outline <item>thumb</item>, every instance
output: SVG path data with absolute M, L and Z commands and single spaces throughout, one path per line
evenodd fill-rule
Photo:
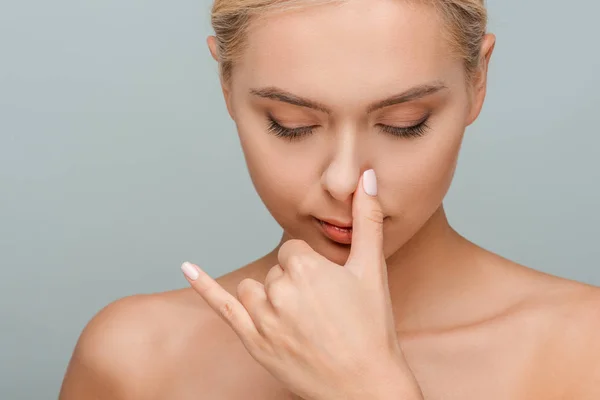
M 354 193 L 352 211 L 353 217 L 352 240 L 350 254 L 347 262 L 346 267 L 354 272 L 360 277 L 385 267 L 383 252 L 383 213 L 377 195 L 377 182 L 374 169 L 371 169 L 364 172 Z

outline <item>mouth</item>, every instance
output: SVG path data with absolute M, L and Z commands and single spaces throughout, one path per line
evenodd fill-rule
M 324 220 L 314 217 L 312 217 L 318 227 L 325 236 L 332 241 L 337 244 L 344 245 L 350 245 L 352 241 L 352 234 L 353 230 L 352 223 L 346 223 L 336 220 L 330 219 Z M 384 216 L 384 222 L 388 220 L 389 216 Z
M 351 244 L 352 240 L 352 224 L 329 220 L 327 221 L 316 218 L 315 219 L 320 229 L 326 237 L 336 243 L 340 244 L 347 245 Z

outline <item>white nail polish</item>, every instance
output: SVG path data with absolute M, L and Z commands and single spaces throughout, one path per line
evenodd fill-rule
M 188 262 L 184 262 L 181 267 L 182 272 L 190 279 L 192 280 L 196 280 L 199 276 L 199 272 L 195 266 Z
M 376 196 L 377 194 L 377 182 L 375 172 L 373 169 L 369 169 L 363 173 L 363 186 L 364 190 L 368 195 L 372 196 Z

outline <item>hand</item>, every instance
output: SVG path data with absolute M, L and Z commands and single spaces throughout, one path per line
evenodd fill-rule
M 377 190 L 374 171 L 367 171 L 360 180 L 353 199 L 353 232 L 350 254 L 345 266 L 337 265 L 314 251 L 308 244 L 300 240 L 289 240 L 282 245 L 278 253 L 279 264 L 271 268 L 263 284 L 251 279 L 245 279 L 237 286 L 237 299 L 226 291 L 201 269 L 186 262 L 182 267 L 191 285 L 236 333 L 252 357 L 293 392 L 306 399 L 357 399 L 374 398 L 413 399 L 422 398 L 417 384 L 401 352 L 396 333 L 387 278 L 387 268 L 383 252 L 383 215 L 376 194 Z M 373 196 L 365 193 L 364 186 L 372 192 Z

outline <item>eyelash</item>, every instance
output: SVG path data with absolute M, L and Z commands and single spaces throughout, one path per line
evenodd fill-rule
M 268 130 L 272 133 L 279 137 L 282 137 L 291 141 L 296 140 L 304 136 L 312 133 L 317 126 L 311 126 L 296 128 L 286 128 L 282 126 L 269 114 L 268 119 L 269 125 Z
M 268 120 L 269 123 L 268 130 L 276 136 L 285 138 L 291 141 L 297 140 L 304 136 L 311 134 L 318 126 L 309 126 L 297 128 L 287 128 L 280 125 L 273 117 L 269 115 Z M 429 128 L 428 124 L 429 116 L 418 124 L 410 127 L 395 127 L 381 124 L 377 124 L 383 132 L 391 135 L 397 138 L 411 138 L 423 136 Z

